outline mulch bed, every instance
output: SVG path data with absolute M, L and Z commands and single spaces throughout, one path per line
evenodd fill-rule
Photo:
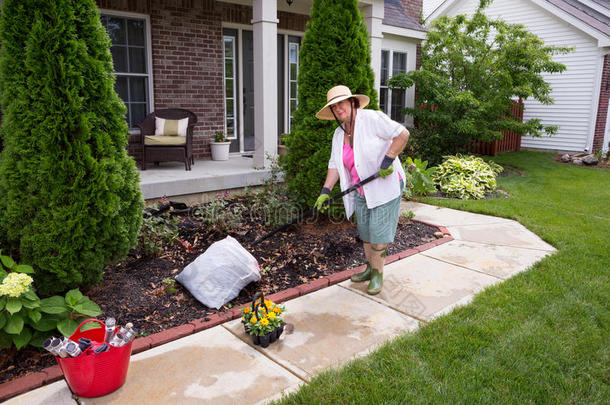
M 260 281 L 246 286 L 235 299 L 219 310 L 208 308 L 199 302 L 180 284 L 171 281 L 183 268 L 206 250 L 210 244 L 225 237 L 204 226 L 200 226 L 190 217 L 179 223 L 179 239 L 166 247 L 159 257 L 146 257 L 141 251 L 133 249 L 125 260 L 113 267 L 107 269 L 101 284 L 82 291 L 99 305 L 106 316 L 114 316 L 120 325 L 131 321 L 142 335 L 157 333 L 251 301 L 254 292 L 261 291 L 266 295 L 281 291 L 364 263 L 364 255 L 355 225 L 346 221 L 332 221 L 325 217 L 303 223 L 285 232 L 281 232 L 253 247 L 249 247 L 253 241 L 272 230 L 245 215 L 238 231 L 229 233 L 257 258 L 261 269 L 266 269 Z M 0 383 L 37 371 L 56 364 L 54 359 L 50 354 L 29 348 L 18 352 L 3 350 L 0 354 Z M 389 255 L 435 240 L 434 233 L 439 229 L 401 218 L 394 242 L 389 248 Z M 245 206 L 249 202 L 241 200 Z

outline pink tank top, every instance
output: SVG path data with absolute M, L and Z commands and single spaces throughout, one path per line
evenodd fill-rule
M 352 179 L 352 184 L 356 184 L 361 181 L 355 167 L 354 154 L 353 150 L 349 144 L 344 144 L 343 149 L 343 161 L 344 165 L 349 171 L 351 175 Z M 364 192 L 363 187 L 357 189 L 358 193 L 364 196 Z

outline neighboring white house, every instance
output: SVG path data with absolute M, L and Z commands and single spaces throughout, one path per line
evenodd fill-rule
M 608 110 L 608 100 L 610 93 L 610 0 L 496 0 L 483 12 L 491 18 L 500 18 L 510 23 L 524 24 L 528 30 L 537 35 L 548 45 L 575 47 L 575 51 L 569 54 L 556 56 L 554 60 L 566 64 L 567 70 L 560 74 L 544 74 L 545 79 L 553 88 L 552 96 L 556 102 L 552 105 L 544 105 L 534 100 L 525 100 L 524 120 L 540 117 L 545 124 L 559 125 L 559 130 L 554 137 L 545 136 L 541 138 L 523 137 L 522 147 L 566 151 L 590 151 L 600 149 L 607 151 L 610 143 L 610 126 Z M 427 26 L 436 18 L 442 15 L 455 16 L 461 14 L 474 15 L 480 0 L 424 0 L 423 6 L 425 22 Z

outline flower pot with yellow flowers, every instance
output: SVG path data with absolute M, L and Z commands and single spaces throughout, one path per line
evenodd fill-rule
M 242 319 L 246 333 L 252 336 L 254 345 L 259 345 L 266 347 L 277 340 L 282 333 L 284 328 L 284 322 L 281 316 L 286 309 L 282 306 L 278 305 L 269 300 L 265 300 L 261 293 L 256 293 L 250 306 L 242 307 Z

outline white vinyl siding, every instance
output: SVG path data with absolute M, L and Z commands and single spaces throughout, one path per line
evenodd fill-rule
M 559 125 L 558 133 L 551 137 L 545 136 L 541 138 L 523 137 L 522 147 L 572 151 L 583 151 L 589 146 L 594 130 L 594 118 L 599 91 L 599 70 L 601 53 L 597 47 L 597 41 L 576 28 L 566 23 L 546 10 L 528 0 L 495 0 L 485 13 L 492 18 L 501 18 L 510 23 L 522 23 L 533 33 L 539 36 L 547 45 L 566 46 L 574 47 L 575 51 L 569 54 L 556 56 L 554 60 L 566 64 L 567 70 L 560 74 L 545 74 L 544 78 L 553 88 L 552 96 L 556 102 L 551 105 L 544 105 L 534 100 L 525 100 L 524 120 L 540 117 L 544 124 Z M 466 0 L 458 2 L 446 12 L 452 17 L 459 14 L 473 15 L 479 2 L 478 0 Z

